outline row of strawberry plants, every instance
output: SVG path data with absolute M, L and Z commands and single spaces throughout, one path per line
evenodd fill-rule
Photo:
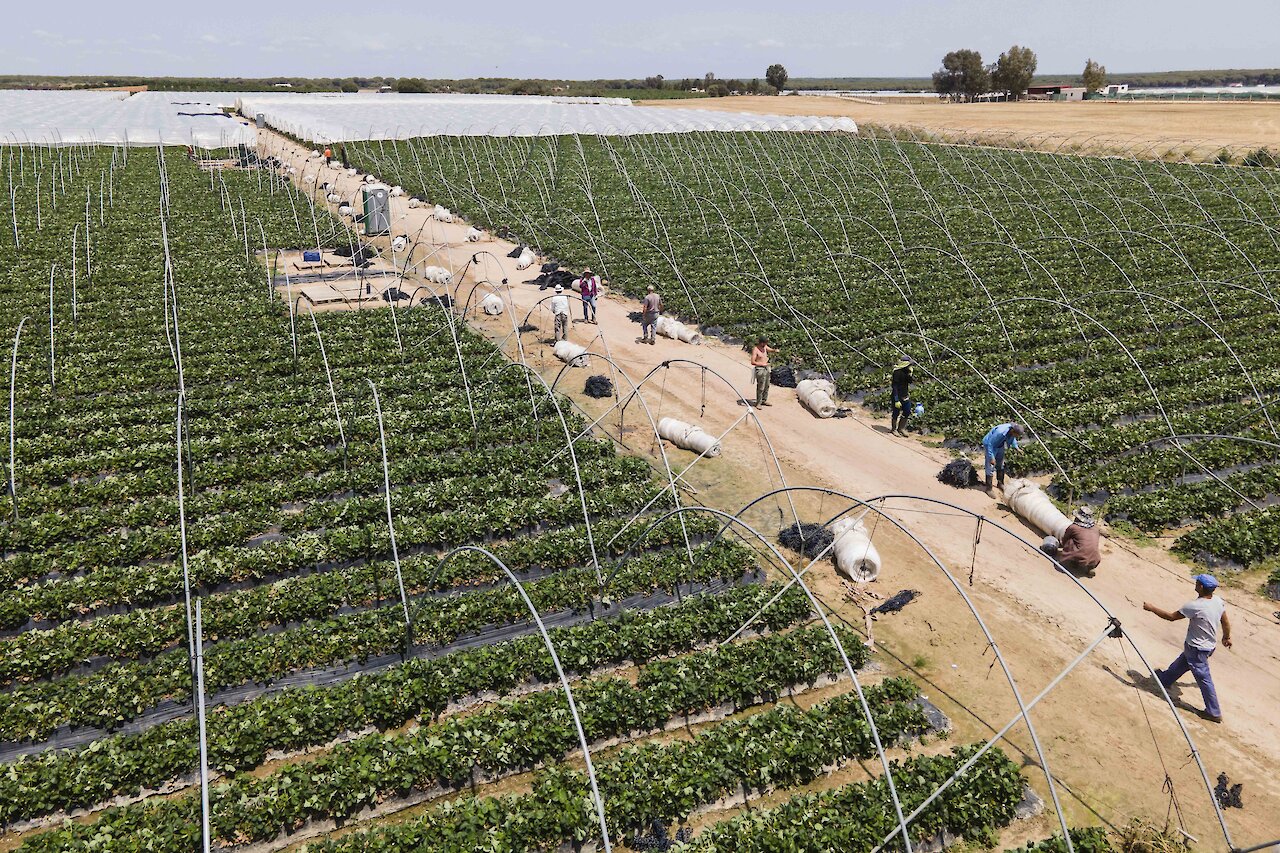
M 609 824 L 615 833 L 635 830 L 655 819 L 675 820 L 740 789 L 763 790 L 803 784 L 819 777 L 830 764 L 851 759 L 864 760 L 876 755 L 871 732 L 857 699 L 845 694 L 804 712 L 788 704 L 710 728 L 687 741 L 626 747 L 595 766 Z M 505 800 L 508 823 L 499 826 L 459 822 L 440 836 L 478 844 L 483 834 L 517 832 L 529 850 L 593 836 L 593 810 L 586 806 L 587 785 L 583 773 L 554 764 L 536 774 L 532 794 Z M 193 797 L 175 814 L 159 814 L 162 808 L 106 810 L 93 825 L 67 827 L 31 837 L 20 849 L 29 853 L 46 850 L 119 849 L 109 841 L 124 834 L 149 837 L 154 851 L 181 851 L 199 843 L 199 804 Z M 888 743 L 923 733 L 929 727 L 921 708 L 911 701 L 919 692 L 913 683 L 901 678 L 867 690 L 877 728 Z M 247 813 L 242 824 L 237 807 L 251 813 L 254 803 L 230 803 L 222 814 L 212 807 L 218 838 L 240 840 L 228 830 L 268 839 L 290 829 L 270 815 L 256 821 Z M 389 785 L 399 793 L 436 780 L 419 780 L 414 768 L 370 761 L 366 767 L 349 767 L 348 776 L 354 779 L 377 777 L 373 788 Z M 358 780 L 345 795 L 329 801 L 330 813 L 353 815 L 372 803 Z M 453 812 L 447 807 L 400 826 L 370 833 L 380 841 L 403 831 L 417 832 L 437 814 Z M 616 712 L 605 709 L 600 730 L 608 735 Z M 549 813 L 533 834 L 526 833 L 538 812 Z M 372 841 L 357 834 L 346 837 L 345 843 Z M 188 822 L 196 832 L 178 828 Z
M 341 527 L 313 533 L 305 533 L 254 548 L 236 546 L 192 553 L 189 563 L 192 582 L 204 588 L 283 576 L 324 565 L 390 555 L 390 541 L 386 524 Z M 0 593 L 0 626 L 16 628 L 33 619 L 56 623 L 95 611 L 107 603 L 126 602 L 134 606 L 173 602 L 183 594 L 183 573 L 179 562 L 102 568 L 88 575 Z M 482 512 L 461 513 L 449 511 L 398 519 L 395 524 L 397 543 L 408 553 L 417 548 L 433 549 L 520 534 L 535 525 L 562 526 L 583 520 L 581 503 L 561 498 L 492 499 Z M 652 498 L 656 489 L 651 483 L 632 483 L 592 491 L 585 497 L 589 514 L 594 518 L 610 517 L 637 511 Z M 653 506 L 667 506 L 662 497 Z
M 708 828 L 689 845 L 676 848 L 683 853 L 763 853 L 780 850 L 817 853 L 834 850 L 868 851 L 899 829 L 887 785 L 882 778 L 820 793 L 799 795 L 775 807 L 751 812 Z M 917 844 L 950 835 L 990 847 L 997 831 L 1013 821 L 1026 787 L 1016 765 L 998 747 L 984 754 L 975 764 L 914 820 L 908 830 Z M 962 746 L 945 755 L 919 757 L 894 764 L 894 778 L 903 813 L 912 810 L 943 783 L 977 750 L 977 746 Z
M 201 599 L 205 634 L 223 641 L 375 604 L 388 598 L 395 586 L 394 564 L 383 560 L 286 579 L 274 584 L 205 595 Z M 0 684 L 30 682 L 74 669 L 78 664 L 98 658 L 115 660 L 146 659 L 186 641 L 185 609 L 179 604 L 156 608 L 141 608 L 83 623 L 66 623 L 50 630 L 28 632 L 0 641 Z M 521 574 L 553 572 L 587 564 L 591 556 L 584 528 L 570 527 L 492 545 L 490 549 L 504 563 L 521 567 Z M 438 555 L 405 557 L 401 561 L 402 581 L 408 595 L 506 582 L 506 575 L 488 559 L 476 553 L 463 553 L 441 566 Z M 652 549 L 684 542 L 679 520 L 663 522 L 646 537 L 643 548 Z M 717 521 L 705 516 L 688 519 L 683 529 L 693 540 L 716 533 Z M 625 521 L 608 521 L 595 528 L 596 537 L 608 537 L 620 531 Z
M 179 647 L 150 661 L 113 663 L 91 674 L 11 687 L 0 711 L 0 738 L 9 741 L 40 741 L 62 727 L 116 728 L 165 700 L 185 702 L 191 697 L 192 684 L 187 649 Z M 378 608 L 308 621 L 294 628 L 211 644 L 205 654 L 205 683 L 208 694 L 243 685 L 269 683 L 291 673 L 363 662 L 375 657 L 403 652 L 407 638 L 402 609 L 394 604 Z M 417 644 L 446 645 L 483 627 L 528 622 L 528 612 L 521 596 L 509 584 L 482 591 L 414 602 L 409 609 Z M 715 544 L 705 549 L 694 567 L 681 552 L 647 555 L 628 561 L 619 568 L 607 593 L 613 599 L 675 588 L 680 583 L 740 578 L 750 569 L 750 552 Z M 594 612 L 600 592 L 594 569 L 561 572 L 526 584 L 525 591 L 540 613 L 555 611 Z
M 292 832 L 309 820 L 349 818 L 362 807 L 418 792 L 459 788 L 479 777 L 497 778 L 565 758 L 578 747 L 577 733 L 562 691 L 550 689 L 406 732 L 368 735 L 336 746 L 314 761 L 286 765 L 264 774 L 240 775 L 211 790 L 211 818 L 217 841 L 239 843 L 269 841 L 281 831 Z M 843 663 L 821 626 L 700 652 L 669 662 L 660 670 L 641 669 L 637 685 L 613 676 L 578 683 L 574 691 L 584 731 L 590 743 L 659 731 L 675 721 L 730 703 L 737 711 L 840 672 Z M 114 823 L 128 823 L 137 832 L 168 823 L 176 816 L 190 816 L 197 796 L 190 794 L 179 799 L 132 805 L 103 817 Z M 857 638 L 846 632 L 841 639 L 859 665 L 869 656 Z M 913 697 L 915 689 L 908 683 L 903 690 Z
M 312 748 L 369 726 L 382 730 L 396 729 L 413 719 L 435 719 L 452 703 L 491 691 L 504 694 L 528 684 L 546 684 L 557 676 L 539 636 L 525 636 L 498 643 L 451 652 L 436 659 L 412 659 L 381 673 L 363 675 L 336 685 L 295 688 L 211 711 L 208 722 L 209 763 L 215 772 L 232 773 L 259 767 L 270 753 L 291 753 Z M 12 806 L 0 816 L 0 824 L 94 805 L 118 796 L 131 796 L 191 774 L 199 767 L 195 720 L 185 719 L 160 724 L 140 733 L 108 736 L 83 749 L 49 751 L 17 760 L 0 771 L 0 802 Z M 608 619 L 548 631 L 567 672 L 580 675 L 626 662 L 645 664 L 665 656 L 687 652 L 731 634 L 778 590 L 776 586 L 748 585 L 714 595 L 702 594 L 650 611 L 625 610 Z M 757 629 L 777 632 L 809 617 L 808 600 L 793 588 L 762 612 Z

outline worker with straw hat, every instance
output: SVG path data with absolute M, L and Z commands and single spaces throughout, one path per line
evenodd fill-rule
M 911 416 L 912 408 L 914 404 L 910 398 L 910 383 L 913 378 L 914 359 L 909 356 L 903 356 L 894 366 L 891 376 L 891 401 L 893 405 L 890 432 L 907 437 L 906 426 Z
M 1166 690 L 1190 670 L 1199 687 L 1205 704 L 1204 716 L 1214 722 L 1222 722 L 1222 714 L 1208 662 L 1216 648 L 1220 626 L 1222 644 L 1229 649 L 1232 645 L 1230 622 L 1225 611 L 1225 602 L 1214 593 L 1220 584 L 1212 574 L 1200 574 L 1195 577 L 1196 598 L 1175 611 L 1166 611 L 1148 602 L 1143 602 L 1143 609 L 1169 621 L 1189 620 L 1182 653 L 1164 670 L 1155 670 L 1158 680 Z

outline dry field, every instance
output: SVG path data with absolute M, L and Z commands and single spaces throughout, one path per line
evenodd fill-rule
M 669 100 L 641 104 L 768 114 L 847 116 L 862 124 L 926 130 L 946 138 L 1005 144 L 1020 139 L 1038 148 L 1076 152 L 1113 152 L 1122 150 L 1153 157 L 1205 159 L 1226 148 L 1236 152 L 1261 146 L 1280 147 L 1280 102 L 1233 103 L 1203 102 L 1118 102 L 1096 101 L 1073 103 L 1040 102 L 964 104 L 929 103 L 925 104 L 814 96 L 777 97 L 745 96 L 719 99 Z

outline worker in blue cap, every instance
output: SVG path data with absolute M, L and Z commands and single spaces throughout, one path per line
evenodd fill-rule
M 1176 611 L 1166 611 L 1146 601 L 1142 608 L 1168 621 L 1176 621 L 1186 618 L 1189 622 L 1183 651 L 1166 670 L 1155 670 L 1157 678 L 1166 690 L 1190 670 L 1201 691 L 1205 706 L 1204 716 L 1215 722 L 1222 722 L 1222 714 L 1208 662 L 1216 647 L 1220 625 L 1222 645 L 1232 648 L 1231 628 L 1223 600 L 1214 594 L 1219 585 L 1216 578 L 1208 573 L 1195 576 L 1196 599 L 1184 605 Z

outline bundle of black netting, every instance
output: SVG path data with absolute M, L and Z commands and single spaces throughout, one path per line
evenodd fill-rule
M 538 285 L 540 289 L 545 289 L 554 287 L 558 285 L 566 289 L 570 289 L 577 276 L 570 272 L 563 270 L 557 270 L 549 272 L 543 273 L 532 280 L 532 283 Z
M 773 368 L 770 372 L 770 378 L 771 384 L 778 387 L 793 388 L 797 387 L 797 381 L 794 369 L 786 365 L 781 365 Z
M 613 396 L 613 384 L 609 377 L 602 375 L 594 375 L 587 378 L 585 385 L 585 393 L 592 398 L 605 398 Z
M 946 465 L 936 477 L 939 481 L 957 488 L 967 488 L 978 483 L 977 472 L 973 464 L 968 459 L 955 459 Z
M 409 298 L 410 294 L 396 287 L 390 287 L 381 293 L 381 298 L 386 302 L 397 301 Z
M 827 528 L 822 525 L 810 523 L 799 523 L 790 526 L 782 530 L 779 535 L 779 541 L 784 546 L 811 558 L 815 558 L 825 550 L 833 541 L 833 535 Z
M 426 296 L 421 299 L 421 304 L 429 304 L 434 303 L 443 308 L 449 308 L 452 304 L 452 297 L 446 294 L 435 296 Z
M 525 333 L 537 331 L 538 327 L 534 324 L 528 323 L 523 323 L 518 328 L 519 333 Z
M 523 252 L 526 247 L 524 244 L 518 244 L 512 251 L 508 253 L 507 258 L 519 258 Z

